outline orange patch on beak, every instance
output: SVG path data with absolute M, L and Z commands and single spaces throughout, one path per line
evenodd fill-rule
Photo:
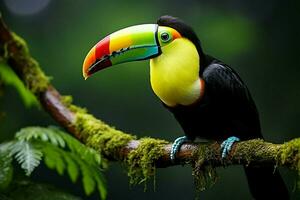
M 83 66 L 83 70 L 82 72 L 85 79 L 87 79 L 89 76 L 88 70 L 91 65 L 95 63 L 96 59 L 96 49 L 94 46 L 89 52 L 85 58 Z

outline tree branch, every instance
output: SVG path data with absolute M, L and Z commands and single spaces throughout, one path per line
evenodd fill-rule
M 137 140 L 135 136 L 122 132 L 111 127 L 89 114 L 83 109 L 71 104 L 71 97 L 62 96 L 50 83 L 48 79 L 40 68 L 38 63 L 30 56 L 26 43 L 15 34 L 8 29 L 1 16 L 0 18 L 0 56 L 4 58 L 24 83 L 29 90 L 34 93 L 45 110 L 63 127 L 70 133 L 87 145 L 97 150 L 103 155 L 110 160 L 125 161 L 130 164 L 129 170 L 135 167 L 141 167 L 146 170 L 151 167 L 166 167 L 186 163 L 193 163 L 200 160 L 203 165 L 208 164 L 214 167 L 228 165 L 241 164 L 245 165 L 249 164 L 262 165 L 270 164 L 280 166 L 285 166 L 299 171 L 300 167 L 300 139 L 295 139 L 289 142 L 282 144 L 274 144 L 258 139 L 239 142 L 235 143 L 230 155 L 225 160 L 221 159 L 220 152 L 220 145 L 218 142 L 208 143 L 191 143 L 183 145 L 178 153 L 176 162 L 172 163 L 169 156 L 171 146 L 168 142 L 156 139 L 144 138 Z M 147 161 L 140 161 L 144 157 Z M 150 169 L 149 176 L 153 173 Z

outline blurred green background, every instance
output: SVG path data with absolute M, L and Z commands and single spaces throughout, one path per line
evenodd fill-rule
M 247 84 L 255 100 L 260 113 L 263 132 L 267 140 L 280 143 L 299 136 L 300 132 L 299 122 L 300 118 L 300 59 L 299 4 L 291 1 L 261 1 L 257 0 L 247 1 L 229 0 L 225 1 L 207 0 L 198 1 L 194 0 L 167 0 L 135 1 L 131 0 L 95 1 L 66 0 L 62 1 L 48 0 L 1 0 L 0 9 L 8 25 L 26 40 L 34 57 L 38 60 L 46 74 L 53 77 L 52 82 L 62 94 L 73 94 L 75 104 L 88 108 L 91 113 L 119 129 L 142 136 L 149 136 L 172 141 L 183 133 L 171 114 L 163 106 L 150 89 L 148 61 L 122 64 L 97 74 L 85 82 L 82 77 L 81 69 L 84 56 L 96 42 L 113 31 L 132 25 L 144 23 L 155 23 L 159 16 L 167 14 L 181 18 L 193 27 L 201 40 L 204 51 L 220 59 L 234 68 Z M 107 172 L 109 199 L 194 199 L 195 195 L 190 166 L 180 166 L 157 170 L 155 193 L 150 186 L 147 192 L 143 192 L 143 186 L 130 187 L 125 169 L 117 163 L 111 163 L 111 167 Z M 6 112 L 0 123 L 0 141 L 12 138 L 15 132 L 24 126 L 57 124 L 43 110 L 35 108 L 25 108 L 17 92 L 11 87 L 6 87 L 4 96 L 0 96 L 0 112 Z M 236 166 L 218 170 L 220 179 L 215 186 L 200 194 L 200 199 L 251 199 L 242 167 Z M 83 195 L 80 184 L 74 186 L 66 179 L 41 167 L 34 174 L 35 179 L 45 181 L 66 189 L 87 199 L 97 199 L 96 195 L 88 198 Z M 295 191 L 296 173 L 282 169 L 281 172 L 294 199 L 300 199 L 299 191 Z

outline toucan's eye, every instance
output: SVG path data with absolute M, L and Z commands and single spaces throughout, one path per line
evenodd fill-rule
M 164 31 L 161 35 L 161 40 L 164 42 L 168 42 L 171 38 L 169 34 L 165 32 Z

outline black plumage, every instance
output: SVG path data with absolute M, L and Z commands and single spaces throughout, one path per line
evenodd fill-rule
M 216 59 L 203 53 L 199 40 L 192 28 L 179 19 L 169 16 L 163 16 L 157 21 L 158 25 L 167 26 L 174 28 L 184 37 L 193 42 L 197 49 L 200 57 L 200 67 L 199 76 L 205 81 L 204 94 L 199 101 L 189 106 L 184 106 L 180 105 L 173 107 L 169 107 L 165 105 L 173 114 L 182 127 L 186 135 L 189 139 L 193 140 L 197 137 L 215 140 L 222 141 L 231 136 L 235 136 L 243 140 L 255 138 L 263 138 L 261 131 L 259 116 L 256 106 L 247 87 L 236 72 L 227 65 Z M 276 197 L 281 197 L 281 199 L 288 199 L 288 192 L 283 181 L 278 172 L 273 166 L 266 166 L 257 168 L 250 165 L 245 169 L 251 193 L 255 199 L 260 199 Z

